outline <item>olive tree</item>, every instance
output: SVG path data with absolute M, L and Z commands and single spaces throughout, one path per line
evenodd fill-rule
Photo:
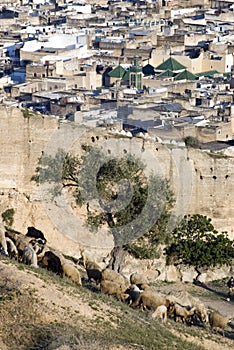
M 119 271 L 124 262 L 124 257 L 127 251 L 139 258 L 153 258 L 157 256 L 159 243 L 165 243 L 169 237 L 166 229 L 174 199 L 172 191 L 167 180 L 160 176 L 152 173 L 145 176 L 145 166 L 142 161 L 131 155 L 116 158 L 107 156 L 98 149 L 92 150 L 92 157 L 86 157 L 91 148 L 83 144 L 83 154 L 76 156 L 66 153 L 59 149 L 55 156 L 42 156 L 32 180 L 43 183 L 47 182 L 54 183 L 56 188 L 59 183 L 61 192 L 65 186 L 70 188 L 77 203 L 81 206 L 86 205 L 87 211 L 86 223 L 93 229 L 107 226 L 113 235 L 115 246 L 112 253 L 111 267 Z M 102 210 L 92 210 L 92 200 L 97 200 Z M 97 172 L 91 170 L 98 168 Z

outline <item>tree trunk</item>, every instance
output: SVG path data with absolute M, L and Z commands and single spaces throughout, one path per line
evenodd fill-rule
M 108 267 L 109 268 L 118 272 L 121 273 L 124 267 L 126 255 L 126 252 L 123 247 L 117 246 L 113 248 L 111 252 L 111 258 Z

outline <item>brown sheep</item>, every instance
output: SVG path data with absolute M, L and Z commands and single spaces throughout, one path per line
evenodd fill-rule
M 153 313 L 152 316 L 153 320 L 155 318 L 160 319 L 163 324 L 166 324 L 167 320 L 167 307 L 164 305 L 159 305 Z
M 129 282 L 126 277 L 115 271 L 111 269 L 107 268 L 102 271 L 102 280 L 106 280 L 111 281 L 118 283 L 118 284 L 123 286 L 124 289 L 128 288 L 129 284 Z
M 120 300 L 124 301 L 128 296 L 128 295 L 124 293 L 123 287 L 118 283 L 113 281 L 106 280 L 102 280 L 100 284 L 100 292 L 111 296 L 116 296 L 118 300 Z
M 21 236 L 25 236 L 23 234 L 11 228 L 12 227 L 5 226 L 5 233 L 6 237 L 9 237 L 15 244 L 17 239 L 18 238 Z
M 18 251 L 19 257 L 20 259 L 22 256 L 23 252 L 27 245 L 28 246 L 30 244 L 31 238 L 29 237 L 27 237 L 23 234 L 19 234 L 15 242 L 16 247 Z
M 178 291 L 173 294 L 168 294 L 167 297 L 171 302 L 177 303 L 183 306 L 190 307 L 190 308 L 195 307 L 196 307 L 196 312 L 195 314 L 199 320 L 203 323 L 208 323 L 208 317 L 207 310 L 205 306 L 199 299 L 194 297 L 189 293 L 186 291 Z
M 101 282 L 102 278 L 102 271 L 100 267 L 97 263 L 89 261 L 86 261 L 85 266 L 89 282 L 92 280 L 94 280 L 98 285 Z
M 207 310 L 205 306 L 199 299 L 192 296 L 191 294 L 187 293 L 188 298 L 190 302 L 189 306 L 190 305 L 192 307 L 196 307 L 196 312 L 195 314 L 202 323 L 208 323 L 208 315 Z
M 75 266 L 70 263 L 64 262 L 63 264 L 62 262 L 62 267 L 64 275 L 65 275 L 70 278 L 73 282 L 80 286 L 82 285 L 80 274 L 78 270 Z
M 211 328 L 212 331 L 217 331 L 218 329 L 222 330 L 223 336 L 225 335 L 224 332 L 224 331 L 228 324 L 231 320 L 231 317 L 226 317 L 222 315 L 218 312 L 216 311 L 212 311 L 209 315 L 209 321 Z
M 146 291 L 146 290 L 149 291 L 154 291 L 153 287 L 152 287 L 147 284 L 142 284 L 141 286 L 141 290 Z
M 142 285 L 147 285 L 148 283 L 147 278 L 145 278 L 145 276 L 141 274 L 137 273 L 132 273 L 130 276 L 130 283 L 133 284 L 137 285 L 140 289 L 142 289 Z
M 146 290 L 141 293 L 135 302 L 131 305 L 132 307 L 139 306 L 143 308 L 143 310 L 146 309 L 151 309 L 156 310 L 156 308 L 160 305 L 164 305 L 167 307 L 171 306 L 170 305 L 170 301 L 166 298 L 166 296 L 152 291 L 150 290 Z
M 179 304 L 175 303 L 173 308 L 174 310 L 174 319 L 176 323 L 180 318 L 184 324 L 185 323 L 190 324 L 191 322 L 191 318 L 195 315 L 196 309 L 196 307 L 190 308 L 183 306 Z
M 196 309 L 195 315 L 198 319 L 198 320 L 204 324 L 207 324 L 209 321 L 208 313 L 206 308 L 205 307 L 203 303 L 196 303 L 198 304 L 193 304 L 193 306 L 197 308 Z

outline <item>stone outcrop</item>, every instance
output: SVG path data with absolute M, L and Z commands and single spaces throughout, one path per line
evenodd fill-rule
M 220 280 L 229 276 L 233 275 L 234 265 L 230 266 L 215 267 L 211 268 L 196 269 L 192 266 L 185 265 L 181 264 L 177 265 L 166 265 L 166 257 L 162 255 L 159 259 L 149 260 L 138 260 L 134 258 L 127 254 L 125 266 L 122 272 L 125 276 L 129 277 L 134 272 L 141 274 L 146 278 L 149 284 L 158 281 L 176 282 L 201 283 L 207 283 L 211 281 Z

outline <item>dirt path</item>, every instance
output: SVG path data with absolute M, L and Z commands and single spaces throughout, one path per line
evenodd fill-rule
M 228 291 L 226 287 L 225 282 L 221 282 L 216 284 L 209 283 L 208 285 L 197 285 L 189 283 L 184 283 L 179 282 L 171 284 L 166 284 L 161 286 L 155 287 L 160 291 L 164 293 L 171 293 L 186 292 L 186 291 L 190 293 L 194 296 L 199 298 L 203 302 L 207 308 L 216 310 L 225 316 L 229 316 L 234 318 L 234 293 L 231 297 L 231 301 L 227 301 L 228 294 L 227 296 Z

